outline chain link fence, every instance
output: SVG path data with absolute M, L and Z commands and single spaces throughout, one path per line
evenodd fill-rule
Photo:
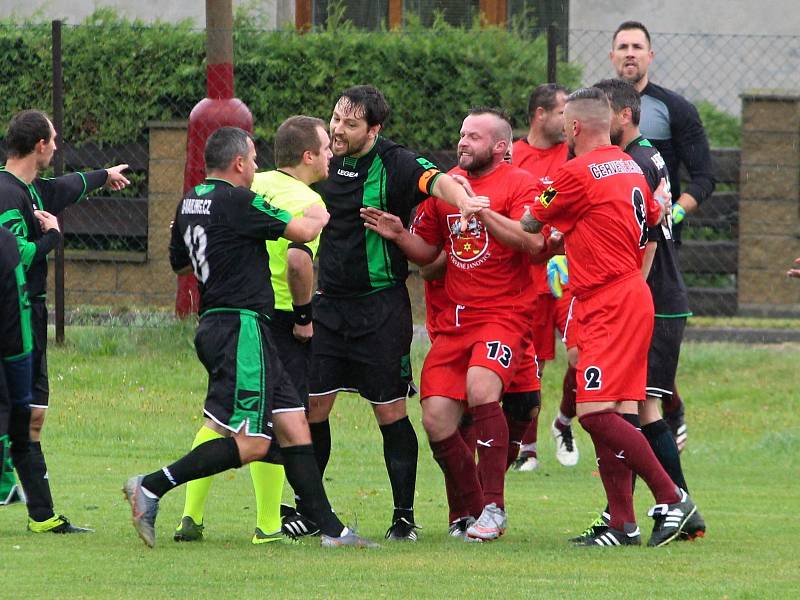
M 129 163 L 132 186 L 122 193 L 99 192 L 64 213 L 67 307 L 74 314 L 96 313 L 86 306 L 114 307 L 109 312 L 123 312 L 130 307 L 156 307 L 168 313 L 174 304 L 175 282 L 166 262 L 168 225 L 183 184 L 186 131 L 173 123 L 186 121 L 194 105 L 206 95 L 205 32 L 182 25 L 133 26 L 97 17 L 84 25 L 63 27 L 64 124 L 59 136 L 65 172 Z M 800 89 L 800 37 L 652 34 L 656 55 L 650 78 L 700 104 L 714 145 L 735 146 L 739 138 L 740 92 L 755 87 Z M 266 39 L 291 49 L 323 35 L 253 30 L 238 25 L 234 37 L 235 94 L 252 109 L 261 168 L 272 168 L 271 135 L 285 113 L 305 112 L 327 120 L 335 93 L 361 68 L 356 57 L 340 57 L 332 64 L 282 64 L 277 57 L 253 58 Z M 693 310 L 699 314 L 729 314 L 736 313 L 739 150 L 715 151 L 714 160 L 719 182 L 717 194 L 685 226 L 683 259 L 687 282 L 693 289 Z M 520 109 L 532 88 L 546 76 L 522 72 L 513 91 L 493 80 L 478 81 L 485 96 L 477 99 L 445 97 L 429 66 L 409 64 L 375 64 L 383 79 L 378 83 L 395 109 L 386 135 L 434 155 L 449 168 L 457 138 L 457 126 L 430 133 L 429 139 L 439 140 L 434 146 L 418 144 L 413 131 L 421 113 L 434 111 L 460 120 L 467 106 L 488 101 L 511 108 L 517 130 L 526 128 Z M 1 87 L 5 100 L 1 116 L 5 123 L 16 111 L 34 106 L 47 109 L 53 104 L 50 24 L 0 27 L 0 49 L 7 57 Z M 613 75 L 608 57 L 613 31 L 563 31 L 559 69 L 559 79 L 574 87 Z M 317 95 L 299 100 L 282 96 L 281 80 L 304 78 Z M 519 30 L 538 54 L 546 54 L 547 43 L 537 33 L 541 18 L 532 18 Z M 455 2 L 445 12 L 458 24 L 474 17 L 475 2 Z M 401 102 L 408 89 L 420 90 L 430 101 L 415 107 Z M 437 44 L 441 33 L 417 34 L 420 47 Z M 509 2 L 510 10 L 526 15 L 526 2 Z M 363 44 L 384 43 L 376 37 L 364 39 Z M 87 47 L 102 48 L 101 57 L 88 51 Z M 431 7 L 419 2 L 421 16 Z M 380 19 L 367 10 L 363 19 Z M 383 2 L 370 8 L 378 16 Z M 110 103 L 119 111 L 108 117 Z M 0 159 L 6 156 L 0 139 Z M 374 36 L 402 35 L 377 32 Z

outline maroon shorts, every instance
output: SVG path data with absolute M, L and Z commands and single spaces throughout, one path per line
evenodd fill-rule
M 489 369 L 498 375 L 502 381 L 504 390 L 509 390 L 510 385 L 520 368 L 526 364 L 526 348 L 530 345 L 529 322 L 514 312 L 468 308 L 459 305 L 445 315 L 441 315 L 440 327 L 422 367 L 420 399 L 438 395 L 466 402 L 466 378 L 468 367 L 481 366 Z
M 647 375 L 647 357 L 653 330 L 654 312 L 651 293 L 646 283 L 639 273 L 634 273 L 596 291 L 574 303 L 573 316 L 577 326 L 578 363 L 577 368 L 577 402 L 599 402 L 633 400 L 644 400 Z M 572 336 L 568 326 L 568 335 Z
M 555 336 L 557 332 L 564 333 L 572 295 L 568 288 L 564 288 L 562 297 L 557 299 L 550 293 L 538 295 L 534 313 L 533 332 L 533 341 L 539 361 L 555 360 Z

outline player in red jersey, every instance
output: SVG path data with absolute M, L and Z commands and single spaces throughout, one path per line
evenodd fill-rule
M 564 131 L 564 110 L 568 89 L 554 83 L 546 83 L 538 86 L 532 92 L 528 102 L 529 128 L 527 136 L 513 143 L 513 164 L 531 173 L 538 180 L 542 190 L 551 184 L 554 173 L 569 157 Z M 566 263 L 566 258 L 562 255 L 551 257 L 545 254 L 541 262 L 534 262 L 531 268 L 534 285 L 537 292 L 533 330 L 534 344 L 541 374 L 546 362 L 555 359 L 555 345 L 554 332 L 564 334 L 567 315 L 572 297 L 567 284 L 561 286 L 561 291 L 548 285 L 548 271 L 554 271 L 553 277 L 559 277 L 558 268 Z M 579 453 L 572 434 L 571 422 L 575 415 L 574 404 L 576 370 L 569 363 L 563 379 L 563 392 L 558 414 L 550 428 L 556 443 L 556 458 L 564 467 L 577 465 Z M 537 438 L 539 408 L 531 416 L 531 423 L 519 442 L 519 455 L 512 465 L 513 469 L 521 472 L 532 471 L 538 467 Z
M 582 540 L 581 544 L 602 546 L 639 545 L 640 535 L 635 516 L 631 488 L 632 471 L 643 478 L 659 503 L 648 513 L 656 519 L 648 545 L 661 547 L 677 537 L 686 521 L 697 511 L 687 493 L 676 486 L 658 461 L 643 435 L 618 414 L 623 401 L 642 401 L 645 397 L 647 354 L 652 333 L 654 312 L 651 294 L 641 274 L 642 253 L 647 241 L 647 226 L 657 224 L 663 216 L 663 207 L 655 200 L 638 164 L 610 142 L 610 108 L 606 96 L 600 89 L 584 88 L 569 95 L 565 112 L 565 127 L 568 145 L 576 157 L 557 170 L 553 185 L 547 188 L 533 205 L 532 214 L 523 218 L 524 229 L 537 233 L 546 222 L 563 232 L 571 263 L 570 282 L 575 299 L 574 312 L 577 328 L 578 365 L 577 416 L 594 443 L 602 479 L 612 515 L 608 530 L 602 535 Z
M 494 109 L 473 109 L 463 122 L 458 150 L 459 166 L 450 173 L 465 177 L 476 195 L 489 197 L 491 207 L 480 210 L 462 232 L 459 214 L 437 199 L 416 223 L 413 235 L 375 209 L 362 209 L 366 226 L 397 243 L 412 261 L 423 265 L 435 259 L 443 248 L 447 254 L 445 289 L 454 306 L 437 322 L 440 327 L 423 367 L 421 382 L 423 421 L 435 457 L 449 482 L 470 509 L 471 518 L 479 517 L 467 528 L 465 540 L 490 541 L 505 533 L 506 523 L 503 489 L 508 447 L 508 428 L 499 401 L 520 368 L 535 372 L 535 364 L 525 364 L 523 358 L 530 339 L 529 315 L 532 295 L 528 255 L 539 252 L 545 244 L 542 236 L 528 236 L 516 222 L 535 196 L 535 182 L 529 174 L 504 162 L 504 157 L 511 142 L 511 127 L 503 115 Z M 457 430 L 466 404 L 471 408 L 478 439 L 478 466 Z

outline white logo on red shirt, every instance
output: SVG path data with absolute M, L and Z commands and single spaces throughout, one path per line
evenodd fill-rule
M 489 244 L 488 232 L 483 224 L 474 216 L 470 218 L 466 231 L 461 231 L 461 214 L 447 215 L 447 223 L 450 234 L 451 246 L 451 255 L 461 262 L 466 263 L 471 263 L 482 257 L 487 251 Z

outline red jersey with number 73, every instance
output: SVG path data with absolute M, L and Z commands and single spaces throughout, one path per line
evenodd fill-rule
M 533 204 L 531 213 L 539 222 L 551 224 L 564 234 L 566 252 L 569 257 L 570 285 L 574 295 L 579 299 L 608 284 L 641 268 L 643 250 L 647 242 L 647 226 L 657 224 L 661 215 L 660 205 L 653 197 L 643 173 L 634 160 L 615 146 L 601 146 L 564 164 L 554 175 L 552 185 L 545 189 Z

